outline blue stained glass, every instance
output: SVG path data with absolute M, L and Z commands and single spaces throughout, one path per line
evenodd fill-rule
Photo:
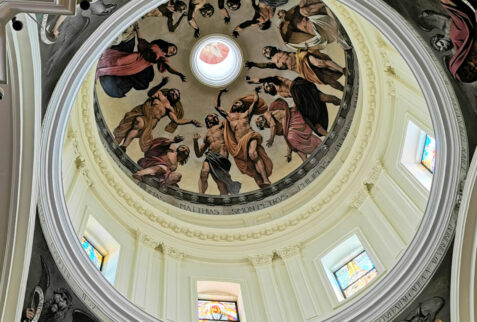
M 348 287 L 353 283 L 358 280 L 369 272 L 375 268 L 371 260 L 365 251 L 364 251 L 344 265 L 338 270 L 334 273 L 337 281 L 341 289 L 344 290 Z
M 425 167 L 431 172 L 433 173 L 434 171 L 435 166 L 436 148 L 436 144 L 435 139 L 427 135 L 426 134 L 426 138 L 423 151 L 421 160 L 421 164 Z
M 99 271 L 100 269 L 101 271 L 104 258 L 104 256 L 92 245 L 90 243 L 85 237 L 83 237 L 81 243 L 87 254 L 90 259 Z

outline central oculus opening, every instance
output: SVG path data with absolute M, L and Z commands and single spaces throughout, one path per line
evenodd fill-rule
M 196 43 L 191 53 L 191 68 L 196 78 L 202 83 L 208 86 L 215 87 L 222 87 L 227 85 L 234 81 L 240 73 L 243 65 L 242 54 L 240 49 L 234 40 L 224 35 L 210 35 L 203 38 Z

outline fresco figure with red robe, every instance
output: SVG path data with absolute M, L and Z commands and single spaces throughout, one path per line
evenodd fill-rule
M 161 185 L 176 185 L 180 181 L 182 177 L 181 173 L 177 172 L 178 165 L 183 165 L 187 163 L 190 153 L 190 149 L 185 145 L 181 145 L 176 148 L 173 144 L 181 142 L 184 139 L 180 136 L 176 136 L 173 140 L 161 137 L 152 140 L 151 144 L 147 151 L 144 153 L 144 157 L 138 160 L 138 164 L 143 168 L 132 175 L 135 179 L 141 180 L 143 176 L 155 176 Z
M 274 143 L 274 139 L 276 135 L 284 137 L 287 144 L 287 153 L 286 158 L 289 163 L 292 158 L 292 152 L 296 152 L 304 163 L 307 158 L 322 142 L 318 137 L 314 135 L 313 131 L 304 120 L 301 114 L 296 107 L 290 108 L 285 100 L 278 98 L 270 105 L 269 110 L 262 115 L 259 115 L 256 120 L 256 125 L 261 131 L 268 127 L 270 130 L 270 137 L 266 143 L 267 147 L 271 147 Z
M 449 37 L 453 44 L 455 51 L 449 62 L 449 69 L 454 78 L 462 82 L 473 82 L 477 81 L 477 42 L 475 41 L 477 37 L 477 0 L 467 0 L 473 7 L 460 0 L 440 0 L 441 4 L 451 17 L 450 33 Z

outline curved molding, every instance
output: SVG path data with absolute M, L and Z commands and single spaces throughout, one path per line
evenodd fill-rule
M 436 172 L 428 206 L 416 237 L 395 267 L 364 293 L 329 316 L 320 318 L 321 321 L 345 321 L 349 320 L 366 321 L 389 321 L 414 298 L 426 284 L 439 264 L 449 245 L 455 226 L 455 210 L 460 185 L 465 175 L 468 157 L 464 125 L 455 96 L 443 71 L 420 39 L 398 14 L 382 2 L 363 0 L 342 1 L 373 23 L 400 52 L 412 69 L 423 91 L 430 109 L 436 138 L 441 144 L 438 151 Z M 41 145 L 41 191 L 40 218 L 45 235 L 53 256 L 65 278 L 90 309 L 103 319 L 118 321 L 157 321 L 121 296 L 99 273 L 86 258 L 74 236 L 74 231 L 68 217 L 60 174 L 62 145 L 57 142 L 64 142 L 67 121 L 75 98 L 85 76 L 108 43 L 125 27 L 159 3 L 145 0 L 136 0 L 127 4 L 107 19 L 80 49 L 65 70 L 52 97 L 44 123 Z M 332 205 L 340 191 L 339 187 L 329 191 L 310 206 L 307 210 L 277 221 L 274 229 L 252 227 L 245 233 L 223 234 L 190 232 L 187 227 L 178 226 L 178 220 L 171 217 L 168 223 L 163 217 L 155 223 L 167 235 L 181 234 L 198 242 L 208 239 L 212 242 L 228 241 L 228 236 L 239 242 L 248 238 L 257 243 L 261 233 L 266 237 L 295 226 L 301 221 L 305 223 L 312 215 Z M 365 140 L 354 146 L 346 162 L 355 162 L 355 166 L 339 173 L 336 180 L 344 184 L 352 180 L 371 140 L 376 119 L 376 88 L 371 86 L 366 96 L 366 113 L 362 117 L 359 135 Z M 373 72 L 373 64 L 371 60 L 361 72 L 370 74 L 370 81 L 377 82 Z M 271 261 L 271 254 L 252 260 L 258 264 Z M 126 195 L 126 206 L 132 207 L 134 200 Z M 307 198 L 313 189 L 308 189 L 302 192 Z M 151 211 L 146 218 L 156 220 Z M 329 3 L 339 9 L 340 3 Z
M 8 29 L 9 77 L 9 95 L 0 102 L 2 129 L 1 142 L 3 157 L 0 163 L 1 173 L 6 173 L 10 180 L 2 181 L 10 188 L 10 192 L 5 191 L 0 187 L 1 193 L 0 202 L 2 210 L 7 209 L 3 214 L 7 220 L 7 225 L 0 227 L 0 242 L 5 250 L 1 259 L 0 298 L 0 321 L 20 321 L 22 313 L 23 301 L 29 270 L 35 223 L 38 189 L 38 169 L 39 143 L 41 123 L 41 67 L 37 29 L 33 22 L 27 21 L 24 30 L 17 32 Z M 10 135 L 5 135 L 5 131 L 11 130 Z M 5 147 L 10 146 L 11 150 Z
M 351 36 L 362 68 L 361 75 L 366 81 L 360 88 L 363 93 L 367 93 L 362 106 L 366 106 L 360 119 L 356 120 L 359 133 L 355 141 L 347 137 L 344 143 L 352 149 L 343 166 L 337 166 L 332 170 L 337 172 L 332 183 L 327 180 L 316 180 L 300 193 L 266 209 L 260 208 L 248 216 L 269 216 L 266 224 L 241 226 L 239 230 L 230 230 L 228 223 L 230 216 L 218 216 L 214 218 L 214 228 L 187 222 L 187 218 L 191 214 L 185 209 L 174 209 L 174 216 L 169 215 L 169 204 L 155 198 L 144 200 L 142 188 L 131 184 L 131 179 L 111 159 L 110 155 L 105 151 L 96 126 L 96 115 L 92 108 L 93 86 L 94 73 L 90 71 L 78 95 L 77 108 L 81 122 L 78 128 L 83 137 L 79 141 L 86 142 L 84 148 L 85 158 L 95 163 L 92 171 L 98 187 L 102 185 L 135 217 L 145 220 L 166 235 L 179 235 L 193 243 L 198 242 L 213 242 L 242 243 L 247 242 L 257 244 L 262 239 L 269 239 L 287 233 L 320 218 L 320 214 L 327 213 L 336 201 L 346 197 L 346 188 L 352 182 L 370 180 L 361 178 L 362 174 L 374 169 L 368 170 L 367 156 L 371 155 L 373 136 L 378 123 L 377 98 L 377 76 L 372 54 L 368 47 L 366 37 L 360 32 L 359 27 L 350 16 L 345 8 L 337 6 L 333 10 L 349 23 Z M 326 157 L 320 160 L 321 165 L 316 168 L 322 172 L 331 162 L 330 158 Z M 224 228 L 218 228 L 217 222 L 225 222 Z M 329 148 L 338 149 L 342 146 L 338 144 Z M 298 190 L 306 186 L 297 185 Z M 344 131 L 349 132 L 349 125 Z M 270 212 L 278 215 L 270 216 Z
M 451 320 L 456 322 L 475 321 L 476 317 L 475 307 L 476 305 L 476 293 L 477 233 L 477 218 L 475 215 L 475 209 L 477 209 L 477 154 L 474 153 L 462 194 L 462 200 L 460 206 L 455 235 L 452 262 L 450 300 L 451 298 Z
M 60 14 L 65 15 L 70 15 L 75 13 L 76 0 L 11 0 L 0 3 L 0 84 L 7 82 L 6 73 L 6 64 L 7 60 L 6 53 L 6 46 L 5 27 L 8 22 L 16 15 L 23 12 L 28 13 Z M 23 20 L 29 20 L 28 18 Z

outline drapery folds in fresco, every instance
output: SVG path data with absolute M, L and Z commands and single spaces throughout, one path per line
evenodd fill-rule
M 292 151 L 297 153 L 303 162 L 307 159 L 307 155 L 311 154 L 322 142 L 318 137 L 313 134 L 313 130 L 304 120 L 300 112 L 294 107 L 290 108 L 284 99 L 278 97 L 270 106 L 267 112 L 257 117 L 256 122 L 256 126 L 263 131 L 266 127 L 270 129 L 270 137 L 266 143 L 267 147 L 271 147 L 274 143 L 275 136 L 283 136 L 287 144 L 287 151 L 286 158 L 289 163 L 292 158 Z
M 138 163 L 143 169 L 133 174 L 133 177 L 140 180 L 145 176 L 155 176 L 161 185 L 176 186 L 182 177 L 182 174 L 177 171 L 178 166 L 186 164 L 189 158 L 190 150 L 186 145 L 180 145 L 176 148 L 173 144 L 181 142 L 184 138 L 177 136 L 172 140 L 161 137 L 154 139 L 148 149 L 144 154 L 144 157 L 137 161 Z
M 250 121 L 253 114 L 263 112 L 266 107 L 260 102 L 258 94 L 261 87 L 257 87 L 254 92 L 252 104 L 247 104 L 245 99 L 236 100 L 228 113 L 221 106 L 220 101 L 221 95 L 227 91 L 226 89 L 218 92 L 216 100 L 216 109 L 226 120 L 224 132 L 224 136 L 225 144 L 229 152 L 234 158 L 236 164 L 241 172 L 253 178 L 259 187 L 264 187 L 271 184 L 269 178 L 273 169 L 273 164 L 261 144 L 263 139 L 261 135 L 255 132 L 250 125 Z
M 476 40 L 477 36 L 477 0 L 468 0 L 472 7 L 460 0 L 440 0 L 441 4 L 451 17 L 450 32 L 449 36 L 454 46 L 455 51 L 449 62 L 448 68 L 455 79 L 464 82 L 473 82 L 477 81 L 477 44 Z
M 280 10 L 277 15 L 281 21 L 278 28 L 282 41 L 291 48 L 303 48 L 308 46 L 318 49 L 324 49 L 329 43 L 338 42 L 342 45 L 344 49 L 350 49 L 350 47 L 343 38 L 339 31 L 337 22 L 332 15 L 328 12 L 325 4 L 320 0 L 302 0 L 300 4 L 288 10 Z
M 329 85 L 334 88 L 342 91 L 345 87 L 337 80 L 343 76 L 344 68 L 335 63 L 329 56 L 321 52 L 317 49 L 300 49 L 296 52 L 290 52 L 281 50 L 273 46 L 267 46 L 263 48 L 263 56 L 272 62 L 269 63 L 259 63 L 248 61 L 246 63 L 246 67 L 250 68 L 254 67 L 259 68 L 269 68 L 283 70 L 291 70 L 301 75 L 304 79 L 317 84 L 322 84 Z
M 224 135 L 225 121 L 219 121 L 218 115 L 214 113 L 206 115 L 205 124 L 208 130 L 202 144 L 200 147 L 198 141 L 200 137 L 200 134 L 195 134 L 193 138 L 196 157 L 200 158 L 205 154 L 206 157 L 202 165 L 199 181 L 199 193 L 205 193 L 208 186 L 208 179 L 210 173 L 213 179 L 216 183 L 219 191 L 221 195 L 234 194 L 239 193 L 241 186 L 240 182 L 232 180 L 230 174 L 231 163 L 228 159 L 228 151 L 224 139 Z
M 182 107 L 179 109 L 180 97 L 180 92 L 176 89 L 160 89 L 167 83 L 168 79 L 164 77 L 160 84 L 151 89 L 148 94 L 149 98 L 144 103 L 133 108 L 130 112 L 126 113 L 124 117 L 114 131 L 115 140 L 119 144 L 121 144 L 121 148 L 125 151 L 133 139 L 138 138 L 140 147 L 143 152 L 147 151 L 151 145 L 153 139 L 152 132 L 159 120 L 166 116 L 170 119 L 172 124 L 171 128 L 165 128 L 172 133 L 177 125 L 192 124 L 200 128 L 200 123 L 195 120 L 182 119 L 181 116 L 183 112 Z

